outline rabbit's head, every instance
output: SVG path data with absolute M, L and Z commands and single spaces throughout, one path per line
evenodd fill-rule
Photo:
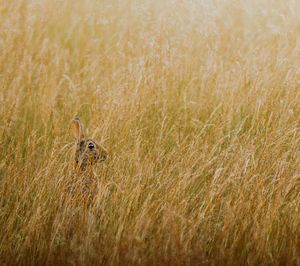
M 76 142 L 75 143 L 76 150 L 75 148 L 75 161 L 77 166 L 79 166 L 79 169 L 84 170 L 90 165 L 106 160 L 108 155 L 106 150 L 98 144 L 92 139 L 85 138 L 83 126 L 79 118 L 76 118 L 72 120 L 70 127 L 71 132 L 75 138 Z

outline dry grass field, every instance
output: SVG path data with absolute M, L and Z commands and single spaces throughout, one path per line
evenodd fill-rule
M 300 265 L 300 1 L 296 0 L 189 0 L 121 0 L 0 0 L 0 265 Z M 82 195 L 72 196 L 67 189 L 69 183 L 80 186 L 84 177 L 74 171 L 74 140 L 69 131 L 70 120 L 77 116 L 82 119 L 88 134 L 108 149 L 110 159 L 96 165 L 91 174 L 97 184 L 97 193 L 89 207 L 83 204 Z

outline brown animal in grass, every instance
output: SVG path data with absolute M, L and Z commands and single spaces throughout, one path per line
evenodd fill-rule
M 81 202 L 80 198 L 89 205 L 91 204 L 91 199 L 95 196 L 96 182 L 95 177 L 92 171 L 92 166 L 98 162 L 101 162 L 106 160 L 108 156 L 106 149 L 99 145 L 95 140 L 85 137 L 83 125 L 78 117 L 72 120 L 70 126 L 70 130 L 73 135 L 75 139 L 75 169 L 76 169 L 73 180 L 71 182 L 69 188 L 72 192 L 73 195 L 78 195 L 74 198 L 77 198 L 76 202 L 80 201 Z
M 79 169 L 83 171 L 85 170 L 90 166 L 98 162 L 101 162 L 106 160 L 108 155 L 106 150 L 101 146 L 97 144 L 95 140 L 91 139 L 85 137 L 83 125 L 80 120 L 79 118 L 75 118 L 71 123 L 70 129 L 76 141 L 75 144 L 76 149 L 75 150 L 75 159 L 76 165 Z

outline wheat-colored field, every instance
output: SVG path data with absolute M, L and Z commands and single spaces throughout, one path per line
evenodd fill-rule
M 159 1 L 143 0 L 110 1 L 76 0 L 0 0 L 0 265 L 43 265 L 225 265 L 300 265 L 300 2 L 296 0 L 221 0 L 186 1 L 174 0 Z M 67 188 L 70 183 L 81 184 L 83 175 L 74 171 L 74 140 L 69 131 L 69 122 L 78 115 L 86 126 L 87 134 L 109 150 L 109 159 L 94 166 L 92 175 L 97 185 L 97 192 L 88 208 L 81 198 L 70 193 Z

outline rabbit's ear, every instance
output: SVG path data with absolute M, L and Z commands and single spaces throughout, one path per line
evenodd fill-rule
M 79 118 L 74 118 L 76 119 L 73 119 L 70 126 L 70 130 L 76 140 L 81 140 L 83 137 L 84 139 L 83 126 Z

